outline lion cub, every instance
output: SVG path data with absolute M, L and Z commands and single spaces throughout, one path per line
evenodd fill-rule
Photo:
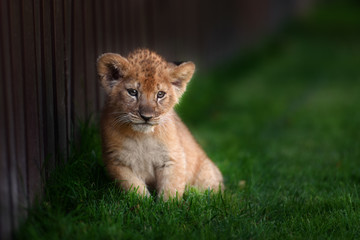
M 195 141 L 188 129 L 180 119 L 173 109 L 174 105 L 178 102 L 194 72 L 196 66 L 191 62 L 186 62 L 177 66 L 167 62 L 157 54 L 145 49 L 131 52 L 126 58 L 114 53 L 107 53 L 100 56 L 97 62 L 97 70 L 101 83 L 107 94 L 107 100 L 102 113 L 101 122 L 103 149 L 103 160 L 110 176 L 125 190 L 136 189 L 139 194 L 149 195 L 149 189 L 156 190 L 159 195 L 164 194 L 164 200 L 176 196 L 182 196 L 186 185 L 192 185 L 202 189 L 210 188 L 216 190 L 223 186 L 223 179 L 220 171 Z

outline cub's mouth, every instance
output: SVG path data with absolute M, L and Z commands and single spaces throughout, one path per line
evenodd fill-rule
M 157 124 L 146 122 L 142 123 L 132 123 L 131 126 L 134 131 L 141 132 L 145 133 L 154 132 L 155 125 L 159 125 Z
M 135 122 L 132 122 L 132 124 L 139 125 L 150 126 L 154 126 L 159 125 L 159 122 L 157 121 L 145 121 L 141 122 L 137 121 L 133 121 Z

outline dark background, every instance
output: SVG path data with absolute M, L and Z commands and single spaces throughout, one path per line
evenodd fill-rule
M 105 52 L 115 52 L 125 55 L 130 51 L 140 47 L 146 47 L 156 51 L 170 61 L 193 60 L 197 66 L 197 75 L 210 72 L 219 65 L 223 65 L 235 58 L 240 58 L 248 52 L 261 46 L 277 35 L 291 22 L 305 18 L 317 5 L 325 3 L 313 0 L 245 0 L 213 1 L 197 0 L 172 1 L 158 0 L 151 1 L 141 0 L 123 1 L 109 0 L 105 1 L 69 0 L 2 0 L 0 4 L 0 50 L 1 54 L 0 71 L 0 190 L 1 198 L 0 235 L 2 239 L 9 237 L 9 233 L 18 226 L 19 220 L 26 215 L 26 209 L 34 200 L 36 196 L 41 196 L 42 187 L 52 169 L 61 162 L 67 159 L 70 151 L 70 144 L 77 139 L 78 122 L 88 121 L 96 121 L 104 100 L 104 94 L 97 81 L 95 67 L 96 57 Z M 329 33 L 333 27 L 341 34 L 341 29 L 329 25 Z M 345 15 L 331 16 L 343 19 Z

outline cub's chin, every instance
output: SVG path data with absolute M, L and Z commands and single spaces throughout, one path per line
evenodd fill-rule
M 133 130 L 138 132 L 147 133 L 154 132 L 155 125 L 154 127 L 154 125 L 143 123 L 145 124 L 131 124 L 131 126 Z

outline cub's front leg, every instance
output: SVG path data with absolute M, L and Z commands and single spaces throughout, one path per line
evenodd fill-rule
M 181 161 L 170 160 L 160 167 L 156 169 L 157 186 L 156 188 L 159 196 L 163 195 L 165 201 L 169 199 L 169 197 L 176 197 L 176 193 L 178 197 L 182 197 L 184 192 L 186 183 L 185 166 L 185 161 L 181 160 Z
M 109 173 L 112 178 L 117 181 L 117 183 L 120 187 L 126 191 L 128 191 L 131 189 L 137 189 L 137 193 L 142 195 L 145 196 L 150 196 L 150 194 L 146 186 L 145 182 L 138 177 L 130 168 L 122 165 L 110 164 L 106 166 Z

